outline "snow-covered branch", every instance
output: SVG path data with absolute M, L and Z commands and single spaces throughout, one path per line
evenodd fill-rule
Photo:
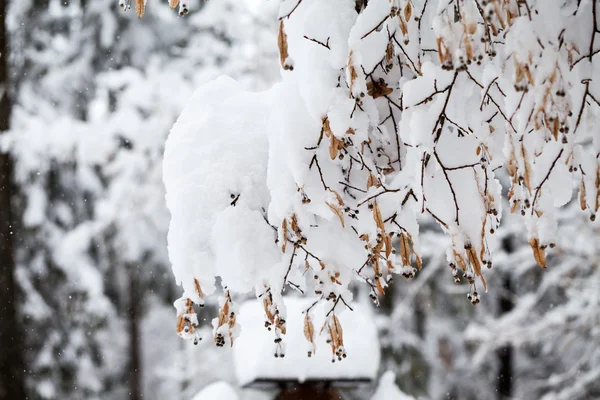
M 184 298 L 201 304 L 203 295 L 195 287 L 196 280 L 207 295 L 215 291 L 215 275 L 229 291 L 244 293 L 253 290 L 260 296 L 268 288 L 270 302 L 264 310 L 285 319 L 285 305 L 281 295 L 288 284 L 302 293 L 314 293 L 320 302 L 329 302 L 323 331 L 337 327 L 336 315 L 352 305 L 351 282 L 366 282 L 375 302 L 384 295 L 394 272 L 410 278 L 422 267 L 418 217 L 432 217 L 452 240 L 446 256 L 458 283 L 463 276 L 469 284 L 468 300 L 479 304 L 481 288 L 488 290 L 483 269 L 493 267 L 488 241 L 500 226 L 502 188 L 495 174 L 504 169 L 510 177 L 508 196 L 512 212 L 521 213 L 534 258 L 541 267 L 547 267 L 546 252 L 556 244 L 555 209 L 571 200 L 573 181 L 581 181 L 580 204 L 593 221 L 600 207 L 600 142 L 593 132 L 600 88 L 594 80 L 597 26 L 595 1 L 454 0 L 450 1 L 370 0 L 366 5 L 356 1 L 284 0 L 280 9 L 278 42 L 283 82 L 264 94 L 242 93 L 232 81 L 221 79 L 198 91 L 172 130 L 165 157 L 165 181 L 172 220 L 169 236 L 170 255 L 177 280 L 184 286 Z M 346 355 L 336 345 L 333 356 Z M 240 197 L 231 205 L 230 194 Z

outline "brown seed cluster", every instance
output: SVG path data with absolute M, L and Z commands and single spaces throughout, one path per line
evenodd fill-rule
M 343 330 L 340 322 L 338 317 L 334 314 L 330 315 L 332 316 L 327 317 L 326 321 L 322 329 L 321 328 L 321 333 L 326 332 L 327 336 L 327 343 L 330 344 L 333 356 L 332 361 L 333 362 L 337 361 L 335 360 L 341 361 L 342 359 L 348 357 L 344 347 L 343 338 Z
M 197 333 L 198 323 L 192 300 L 187 298 L 186 302 L 186 306 L 184 312 L 177 315 L 177 324 L 176 331 L 179 336 L 185 338 L 192 337 L 194 344 L 198 344 L 200 339 Z
M 232 306 L 231 297 L 229 291 L 225 291 L 225 300 L 219 311 L 217 322 L 217 326 L 215 330 L 214 341 L 218 347 L 222 347 L 226 344 L 225 330 L 231 347 L 233 346 L 234 340 L 233 332 L 232 331 L 236 323 L 236 316 Z

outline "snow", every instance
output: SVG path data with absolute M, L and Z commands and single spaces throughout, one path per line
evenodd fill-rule
M 263 268 L 270 269 L 276 250 L 273 233 L 267 225 L 257 233 L 254 223 L 264 224 L 260 211 L 267 207 L 269 196 L 266 190 L 266 125 L 271 99 L 270 92 L 258 94 L 243 91 L 238 83 L 231 78 L 221 77 L 198 90 L 192 98 L 173 127 L 166 143 L 163 166 L 167 205 L 171 214 L 169 234 L 169 254 L 177 282 L 182 283 L 187 297 L 199 303 L 202 297 L 196 290 L 193 279 L 197 279 L 204 294 L 211 294 L 214 290 L 214 276 L 222 276 L 224 284 L 242 292 L 250 290 L 253 282 L 249 281 Z M 263 255 L 263 259 L 248 257 L 247 251 Z M 246 265 L 247 260 L 255 260 L 250 266 Z M 235 251 L 228 250 L 233 244 Z
M 190 400 L 238 400 L 239 398 L 235 390 L 231 385 L 227 383 L 222 381 L 218 381 L 211 384 L 207 386 Z
M 373 395 L 372 400 L 414 400 L 414 398 L 407 395 L 398 388 L 394 381 L 395 379 L 395 375 L 393 371 L 386 371 L 381 377 L 377 389 Z
M 259 379 L 276 380 L 296 380 L 300 382 L 311 379 L 322 380 L 351 379 L 375 379 L 379 367 L 380 351 L 376 328 L 369 308 L 362 304 L 352 304 L 354 311 L 347 310 L 338 316 L 344 331 L 344 346 L 348 356 L 341 361 L 336 360 L 332 364 L 332 356 L 324 334 L 319 333 L 324 322 L 325 306 L 319 305 L 311 311 L 315 332 L 316 351 L 309 359 L 306 352 L 311 348 L 304 335 L 304 311 L 316 300 L 308 298 L 284 297 L 284 303 L 287 309 L 287 319 L 286 350 L 285 357 L 273 358 L 274 341 L 273 334 L 266 329 L 263 322 L 263 313 L 262 300 L 250 300 L 241 305 L 238 318 L 241 329 L 240 335 L 233 347 L 235 373 L 240 387 Z
M 416 6 L 409 0 L 372 0 L 362 6 L 350 1 L 290 0 L 281 3 L 278 24 L 282 83 L 263 93 L 248 94 L 226 77 L 205 84 L 192 98 L 172 131 L 165 152 L 164 176 L 172 219 L 169 234 L 169 253 L 177 283 L 183 286 L 183 299 L 202 305 L 205 296 L 217 291 L 215 281 L 222 279 L 221 312 L 235 306 L 236 294 L 255 293 L 258 298 L 266 298 L 270 324 L 277 324 L 269 340 L 281 340 L 274 351 L 264 347 L 264 353 L 281 355 L 296 347 L 282 320 L 291 312 L 282 297 L 288 289 L 316 297 L 316 310 L 324 307 L 327 327 L 354 297 L 351 285 L 359 280 L 377 305 L 396 273 L 410 279 L 423 267 L 419 233 L 421 224 L 434 221 L 448 237 L 445 255 L 456 284 L 464 277 L 469 284 L 459 288 L 474 305 L 480 302 L 480 293 L 488 290 L 486 277 L 492 277 L 495 238 L 503 217 L 503 193 L 508 192 L 509 209 L 520 217 L 532 252 L 530 259 L 545 268 L 558 234 L 557 209 L 571 202 L 573 182 L 581 183 L 581 206 L 593 221 L 598 210 L 598 143 L 594 130 L 597 84 L 586 79 L 594 69 L 589 57 L 573 62 L 587 46 L 579 37 L 565 42 L 582 18 L 561 1 L 531 2 L 532 11 L 512 1 L 485 3 L 434 1 Z M 234 343 L 237 325 L 215 318 L 213 334 L 224 336 L 228 330 Z M 344 354 L 348 347 L 334 344 L 333 355 Z M 246 319 L 241 308 L 237 321 L 243 332 Z

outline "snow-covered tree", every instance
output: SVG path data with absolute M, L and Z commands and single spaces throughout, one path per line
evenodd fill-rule
M 169 232 L 169 254 L 178 284 L 183 285 L 184 295 L 177 303 L 180 335 L 197 341 L 194 303 L 202 306 L 219 276 L 223 290 L 219 315 L 213 322 L 216 345 L 234 342 L 237 328 L 232 294 L 253 291 L 264 300 L 266 325 L 275 332 L 275 356 L 283 356 L 286 313 L 282 293 L 287 287 L 316 295 L 316 302 L 329 302 L 329 311 L 317 327 L 330 338 L 334 360 L 346 357 L 337 313 L 351 306 L 353 282 L 363 282 L 375 303 L 384 295 L 394 273 L 411 279 L 424 263 L 418 221 L 434 220 L 448 238 L 446 258 L 455 281 L 467 280 L 467 300 L 477 305 L 487 287 L 485 270 L 492 268 L 505 191 L 510 211 L 520 217 L 531 260 L 546 269 L 557 242 L 557 209 L 571 201 L 573 184 L 579 185 L 579 204 L 591 222 L 600 208 L 599 142 L 593 128 L 598 110 L 597 58 L 597 1 L 569 1 L 465 0 L 443 1 L 382 0 L 354 1 L 284 0 L 280 5 L 278 42 L 283 82 L 265 93 L 246 93 L 233 81 L 219 78 L 196 93 L 173 128 L 166 146 L 164 176 L 172 219 Z M 313 324 L 310 307 L 305 311 L 307 330 Z M 509 177 L 503 187 L 497 176 L 504 173 Z

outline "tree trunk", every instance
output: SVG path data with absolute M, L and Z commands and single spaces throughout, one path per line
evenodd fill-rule
M 138 266 L 132 265 L 127 269 L 130 271 L 129 306 L 129 345 L 130 359 L 129 384 L 130 400 L 141 400 L 142 396 L 141 377 L 141 369 L 142 363 L 140 349 L 140 332 L 139 321 L 141 314 L 139 309 L 141 305 L 140 302 L 140 290 Z
M 13 161 L 10 154 L 2 153 L 0 157 L 0 297 L 1 301 L 0 308 L 0 399 L 21 399 L 25 398 L 24 386 L 23 339 L 17 315 L 17 298 L 15 277 L 14 240 L 12 233 L 14 223 L 12 209 L 12 200 L 15 190 L 12 179 L 13 175 Z M 9 129 L 12 104 L 10 97 L 10 87 L 8 61 L 9 50 L 6 23 L 6 12 L 7 4 L 6 0 L 0 0 L 0 17 L 2 21 L 0 25 L 0 133 Z
M 497 350 L 497 354 L 499 366 L 497 385 L 497 390 L 498 400 L 505 400 L 511 398 L 513 390 L 513 350 L 511 345 L 506 345 Z M 499 299 L 499 304 L 500 316 L 511 311 L 513 307 L 513 301 L 514 289 L 511 282 L 510 275 L 506 272 L 503 283 L 503 291 Z M 514 252 L 513 236 L 505 237 L 502 244 L 505 252 L 509 254 Z

